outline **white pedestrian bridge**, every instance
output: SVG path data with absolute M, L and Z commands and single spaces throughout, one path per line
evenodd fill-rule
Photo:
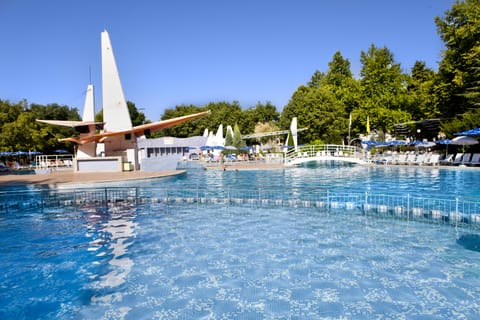
M 287 151 L 285 155 L 284 165 L 296 165 L 308 162 L 317 161 L 336 161 L 361 164 L 366 164 L 366 154 L 363 149 L 353 146 L 328 144 L 321 145 L 317 145 L 299 146 L 296 151 L 293 147 Z

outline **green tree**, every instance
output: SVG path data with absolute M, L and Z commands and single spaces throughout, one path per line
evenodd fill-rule
M 225 140 L 225 146 L 234 146 L 234 144 L 233 133 L 229 130 L 226 131 Z
M 360 84 L 358 80 L 354 79 L 350 68 L 350 64 L 349 60 L 344 58 L 338 50 L 329 63 L 329 68 L 324 80 L 323 86 L 333 93 L 338 104 L 342 104 L 345 109 L 345 116 L 348 117 L 352 114 L 352 125 L 353 123 L 351 134 L 355 134 L 360 131 L 358 129 L 358 122 L 356 121 L 357 115 L 354 111 L 359 109 L 361 98 Z M 348 126 L 347 129 L 343 134 L 343 136 L 348 137 Z M 344 120 L 347 124 L 349 120 L 348 118 Z
M 287 105 L 283 110 L 281 120 L 282 128 L 288 129 L 292 118 L 296 116 L 300 128 L 307 125 L 308 129 L 298 136 L 298 144 L 309 143 L 316 141 L 320 141 L 326 143 L 342 143 L 347 126 L 345 119 L 347 118 L 344 105 L 336 99 L 331 90 L 323 86 L 316 88 L 301 86 L 296 91 Z
M 377 48 L 372 44 L 367 52 L 361 52 L 361 61 L 362 65 L 360 82 L 362 95 L 362 105 L 358 108 L 362 115 L 362 122 L 365 123 L 368 116 L 369 118 L 371 127 L 379 131 L 385 132 L 393 130 L 393 124 L 403 122 L 411 118 L 410 114 L 405 111 L 407 102 L 406 97 L 408 76 L 402 74 L 400 64 L 395 62 L 393 54 L 388 48 Z
M 246 134 L 254 132 L 257 124 L 262 123 L 269 123 L 274 124 L 278 122 L 280 115 L 277 111 L 274 105 L 267 101 L 265 104 L 259 102 L 253 107 L 247 109 L 243 111 L 241 116 L 236 123 L 238 123 L 240 130 Z
M 337 51 L 334 55 L 332 59 L 328 64 L 329 68 L 324 80 L 326 83 L 336 87 L 340 87 L 345 86 L 347 82 L 349 82 L 352 78 L 352 73 L 350 67 L 350 63 L 348 59 L 346 59 L 342 56 L 340 51 Z
M 317 70 L 316 70 L 312 76 L 310 80 L 307 84 L 308 87 L 316 88 L 321 86 L 322 82 L 325 77 L 325 74 Z
M 233 136 L 232 145 L 236 147 L 238 149 L 240 149 L 246 145 L 244 140 L 242 140 L 242 136 L 240 130 L 240 129 L 237 123 L 235 123 L 233 131 Z
M 57 120 L 79 120 L 77 109 L 55 104 L 51 104 L 46 106 L 35 104 L 28 106 L 26 101 L 13 104 L 6 101 L 0 101 L 0 116 L 2 123 L 0 130 L 0 150 L 11 151 L 28 151 L 32 150 L 41 151 L 45 153 L 50 153 L 59 148 L 73 149 L 72 143 L 60 142 L 59 139 L 75 135 L 75 131 L 71 128 L 67 127 L 54 126 L 42 124 L 36 121 L 36 119 Z
M 409 112 L 413 120 L 431 119 L 439 117 L 440 115 L 439 111 L 435 108 L 434 89 L 435 72 L 431 69 L 426 67 L 426 63 L 423 61 L 416 61 L 411 70 L 411 74 L 408 78 L 408 84 L 407 89 L 408 93 L 406 96 L 406 107 L 405 111 Z
M 439 66 L 438 77 L 435 88 L 437 101 L 439 109 L 445 117 L 452 117 L 462 114 L 472 108 L 478 108 L 478 94 L 472 94 L 472 88 L 478 87 L 480 76 L 479 70 L 480 66 L 480 18 L 480 0 L 464 0 L 455 2 L 452 6 L 450 10 L 446 11 L 444 17 L 436 17 L 435 22 L 437 26 L 437 30 L 441 38 L 445 42 L 446 49 L 442 52 L 443 58 Z
M 166 129 L 155 133 L 154 136 L 170 136 L 179 137 L 183 138 L 193 136 L 198 136 L 202 135 L 204 131 L 209 126 L 205 126 L 204 122 L 206 118 L 210 117 L 210 115 L 205 116 L 205 117 L 191 121 L 186 122 Z M 192 105 L 181 105 L 176 107 L 173 109 L 166 109 L 160 120 L 166 120 L 187 115 L 201 112 L 208 110 L 205 108 Z
M 216 130 L 222 123 L 225 129 L 227 125 L 235 124 L 242 116 L 242 111 L 238 102 L 234 101 L 233 103 L 225 102 L 210 103 L 203 107 L 193 106 L 195 105 L 182 106 L 178 106 L 174 109 L 166 109 L 161 120 L 165 120 L 177 117 L 200 112 L 210 110 L 210 114 L 195 120 L 186 122 L 182 124 L 169 128 L 160 132 L 160 136 L 166 136 L 187 137 L 191 136 L 202 135 L 205 129 Z
M 136 107 L 135 103 L 128 101 L 127 100 L 127 105 L 129 112 L 130 117 L 132 122 L 132 126 L 138 126 L 146 123 L 147 121 L 145 114 Z

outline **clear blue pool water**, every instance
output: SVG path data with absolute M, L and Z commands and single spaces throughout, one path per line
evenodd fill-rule
M 40 318 L 45 319 L 373 319 L 476 319 L 480 316 L 480 252 L 467 249 L 457 241 L 460 235 L 470 232 L 447 225 L 365 216 L 358 210 L 323 210 L 316 208 L 229 206 L 222 204 L 119 204 L 110 208 L 80 207 L 76 209 L 53 208 L 1 213 L 0 218 L 0 319 Z M 147 182 L 136 186 L 143 188 L 169 185 L 172 189 L 245 190 L 251 189 L 286 190 L 291 194 L 329 190 L 341 192 L 372 191 L 391 194 L 421 194 L 427 197 L 479 197 L 480 170 L 392 167 L 368 167 L 349 165 L 310 165 L 293 169 L 258 171 L 217 171 L 191 170 L 184 176 Z

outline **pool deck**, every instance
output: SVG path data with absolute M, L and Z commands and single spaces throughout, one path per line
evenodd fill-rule
M 143 172 L 139 171 L 125 172 L 75 172 L 68 170 L 61 170 L 43 174 L 12 174 L 0 175 L 0 186 L 11 185 L 46 185 L 53 187 L 60 185 L 107 182 L 115 182 L 159 178 L 184 174 L 186 170 L 176 170 L 157 172 Z

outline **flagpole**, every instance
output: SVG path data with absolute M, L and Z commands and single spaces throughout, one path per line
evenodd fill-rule
M 350 112 L 349 116 L 349 120 L 348 135 L 348 139 L 347 143 L 348 145 L 350 144 L 351 132 L 352 116 Z

